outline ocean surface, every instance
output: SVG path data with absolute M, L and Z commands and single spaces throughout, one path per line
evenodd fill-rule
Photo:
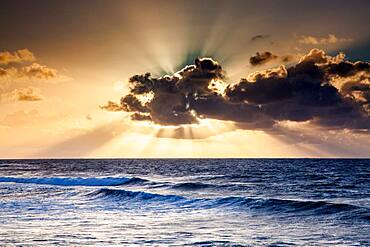
M 275 246 L 370 246 L 370 159 L 216 159 L 110 160 L 92 160 L 76 159 L 72 160 L 0 160 L 0 246 Z

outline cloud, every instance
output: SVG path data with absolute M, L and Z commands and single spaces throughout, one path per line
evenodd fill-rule
M 109 101 L 104 105 L 99 106 L 101 109 L 113 112 L 122 111 L 123 109 L 124 108 L 120 105 L 112 101 Z
M 159 78 L 152 78 L 149 72 L 143 75 L 137 75 L 130 78 L 131 93 L 121 99 L 121 104 L 124 110 L 130 112 L 136 112 L 134 119 L 151 119 L 151 121 L 164 125 L 190 124 L 198 122 L 197 118 L 189 108 L 189 103 L 191 99 L 187 96 L 197 97 L 198 92 L 211 95 L 217 92 L 212 88 L 212 84 L 216 85 L 216 82 L 224 80 L 224 72 L 219 64 L 215 61 L 209 58 L 195 59 L 195 64 L 187 66 L 173 75 Z M 148 97 L 150 102 L 144 103 Z
M 32 62 L 36 60 L 36 59 L 33 53 L 27 49 L 21 49 L 12 53 L 8 51 L 6 51 L 0 52 L 0 64 L 6 65 L 11 63 L 15 63 Z
M 0 67 L 0 77 L 5 77 L 7 75 L 8 71 L 5 69 Z
M 249 61 L 252 66 L 256 66 L 265 64 L 273 60 L 278 58 L 279 57 L 275 55 L 270 52 L 266 51 L 261 53 L 257 52 L 255 56 L 250 57 L 250 59 Z
M 328 37 L 321 37 L 309 36 L 305 36 L 303 35 L 298 41 L 299 43 L 309 45 L 319 45 L 334 44 L 342 42 L 349 42 L 353 41 L 352 39 L 348 38 L 339 38 L 333 34 L 329 34 Z
M 69 80 L 70 78 L 64 75 L 59 74 L 57 70 L 36 62 L 37 60 L 33 53 L 27 49 L 22 49 L 14 52 L 4 51 L 0 53 L 0 97 L 2 101 L 38 101 L 44 98 L 39 93 L 39 89 L 30 86 L 37 82 L 56 82 Z
M 63 75 L 59 75 L 58 71 L 45 65 L 42 65 L 38 63 L 31 63 L 33 64 L 18 66 L 20 65 L 1 68 L 0 66 L 0 81 L 19 82 L 30 81 L 47 81 L 51 82 L 62 81 L 68 80 L 69 78 Z
M 261 53 L 257 52 L 255 56 L 250 57 L 249 62 L 252 66 L 258 66 L 266 64 L 273 61 L 285 63 L 285 64 L 293 61 L 297 59 L 297 56 L 295 55 L 285 55 L 279 56 L 268 51 L 266 51 Z
M 41 91 L 38 89 L 33 87 L 29 87 L 27 88 L 23 88 L 15 89 L 12 91 L 8 93 L 3 93 L 1 96 L 2 101 L 39 101 L 43 99 L 43 95 L 42 97 L 39 91 Z
M 294 57 L 296 56 L 290 55 L 286 55 L 281 57 L 281 61 L 284 63 L 286 63 L 294 61 Z
M 256 35 L 252 37 L 251 36 L 251 41 L 255 41 L 262 40 L 272 37 L 270 35 L 262 34 L 258 34 L 260 35 Z
M 22 49 L 14 52 L 4 51 L 0 53 L 0 82 L 5 82 L 3 81 L 12 82 L 25 81 L 29 80 L 36 81 L 34 80 L 43 81 L 64 81 L 70 79 L 69 77 L 59 74 L 57 70 L 41 64 L 37 62 L 37 60 L 33 53 L 27 49 Z
M 39 63 L 32 63 L 31 65 L 27 66 L 21 68 L 18 75 L 30 78 L 40 79 L 43 80 L 47 80 L 57 78 L 58 74 L 57 75 L 57 70 L 50 68 L 46 67 L 48 66 L 37 64 Z
M 340 53 L 336 56 L 329 56 L 323 50 L 313 49 L 299 60 L 295 65 L 288 67 L 282 65 L 276 68 L 252 73 L 245 79 L 233 84 L 226 83 L 226 74 L 219 63 L 210 58 L 196 59 L 193 65 L 189 65 L 174 74 L 157 78 L 148 73 L 131 77 L 129 81 L 130 93 L 122 97 L 120 105 L 109 103 L 112 107 L 101 107 L 108 110 L 131 112 L 133 120 L 146 120 L 162 125 L 172 125 L 195 124 L 205 119 L 225 120 L 235 122 L 239 128 L 270 130 L 277 124 L 283 121 L 302 122 L 307 122 L 330 129 L 346 128 L 361 131 L 370 131 L 369 104 L 370 71 L 368 62 L 351 62 L 346 60 L 344 54 Z

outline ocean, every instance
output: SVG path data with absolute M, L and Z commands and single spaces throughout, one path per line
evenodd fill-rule
M 66 159 L 44 160 L 0 160 L 0 246 L 370 246 L 370 159 L 134 159 Z

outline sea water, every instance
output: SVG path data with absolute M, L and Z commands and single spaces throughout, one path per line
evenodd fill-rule
M 80 159 L 60 160 L 0 160 L 0 246 L 189 246 L 370 246 L 370 160 L 362 159 L 162 159 L 139 159 L 135 160 L 121 159 Z

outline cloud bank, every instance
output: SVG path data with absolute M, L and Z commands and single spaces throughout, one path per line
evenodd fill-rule
M 157 78 L 148 73 L 131 77 L 129 81 L 130 93 L 121 98 L 120 104 L 110 102 L 101 108 L 108 110 L 130 112 L 134 120 L 148 120 L 160 125 L 172 125 L 195 124 L 207 118 L 212 119 L 232 121 L 242 128 L 270 130 L 276 124 L 283 121 L 308 122 L 331 129 L 342 128 L 363 131 L 370 131 L 370 64 L 366 62 L 351 62 L 346 60 L 344 54 L 340 53 L 336 56 L 329 56 L 323 50 L 314 49 L 305 55 L 294 65 L 286 68 L 283 64 L 276 68 L 255 72 L 233 84 L 227 83 L 226 74 L 219 63 L 210 58 L 200 58 L 176 73 Z
M 2 102 L 21 101 L 39 101 L 44 98 L 40 95 L 40 90 L 32 85 L 36 82 L 55 82 L 64 81 L 70 79 L 66 76 L 59 74 L 57 70 L 41 64 L 37 62 L 37 59 L 31 51 L 27 49 L 21 49 L 13 52 L 5 51 L 0 52 L 0 99 Z
M 309 45 L 321 45 L 334 44 L 344 42 L 350 42 L 353 40 L 349 38 L 340 38 L 333 34 L 328 34 L 328 37 L 324 37 L 306 36 L 303 35 L 298 41 L 299 43 Z

